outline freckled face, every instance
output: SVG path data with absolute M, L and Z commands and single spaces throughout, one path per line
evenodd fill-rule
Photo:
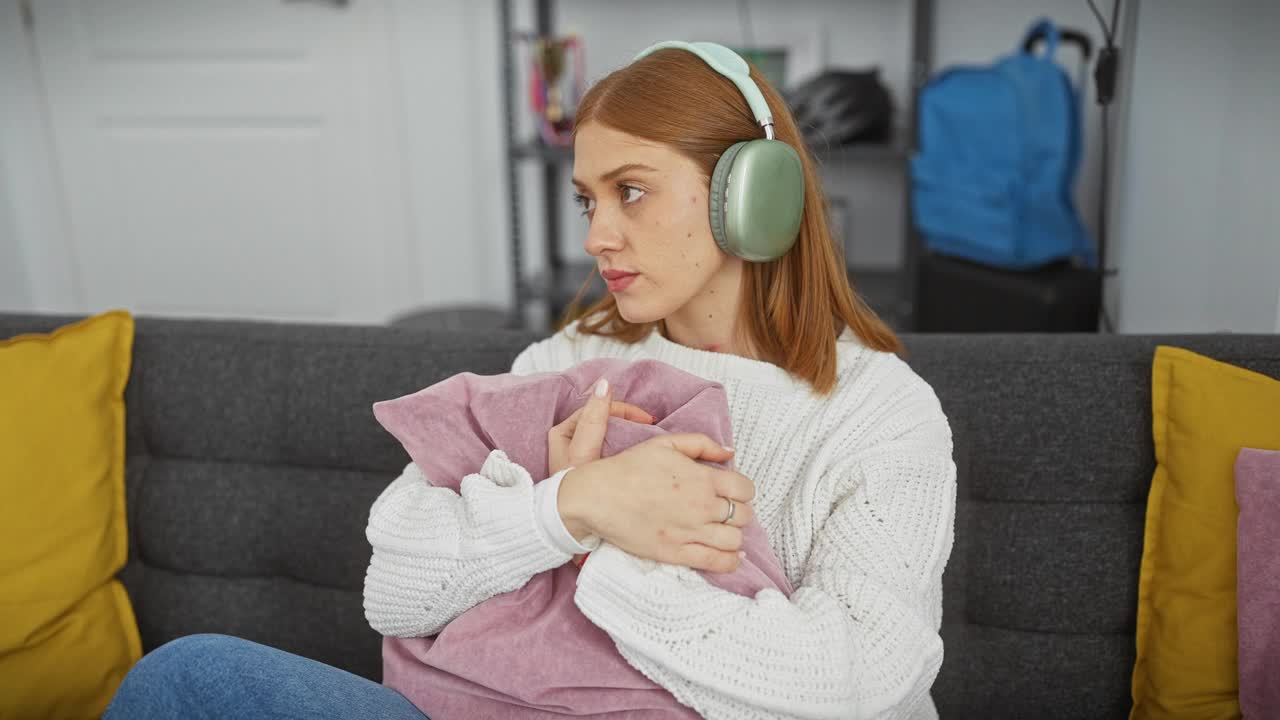
M 590 225 L 584 247 L 597 261 L 598 270 L 637 273 L 634 277 L 609 283 L 621 315 L 631 323 L 651 322 L 671 316 L 708 289 L 716 275 L 729 269 L 731 258 L 715 245 L 708 218 L 708 180 L 695 163 L 671 148 L 592 122 L 578 128 L 575 141 L 574 180 L 579 204 Z

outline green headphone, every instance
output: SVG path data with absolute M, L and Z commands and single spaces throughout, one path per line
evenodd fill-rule
M 700 57 L 713 69 L 733 82 L 745 97 L 758 123 L 764 128 L 766 138 L 739 142 L 732 145 L 720 156 L 710 182 L 710 225 L 717 244 L 726 253 L 752 262 L 765 262 L 779 259 L 792 247 L 798 235 L 804 202 L 804 177 L 799 155 L 790 145 L 774 139 L 771 111 L 758 87 L 749 75 L 749 67 L 745 60 L 730 49 L 716 43 L 668 41 L 656 44 L 642 51 L 632 62 L 664 48 L 684 49 Z

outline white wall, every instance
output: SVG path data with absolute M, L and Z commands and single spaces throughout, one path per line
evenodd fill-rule
M 1205 3 L 1194 0 L 1164 0 L 1142 4 L 1132 85 L 1133 100 L 1117 222 L 1124 239 L 1120 260 L 1125 270 L 1119 282 L 1122 332 L 1218 331 L 1269 332 L 1280 330 L 1280 204 L 1276 201 L 1280 179 L 1280 145 L 1275 136 L 1280 124 L 1280 31 L 1280 4 L 1251 0 Z

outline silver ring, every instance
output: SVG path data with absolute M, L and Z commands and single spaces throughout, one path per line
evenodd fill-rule
M 730 498 L 725 498 L 728 502 L 728 512 L 725 518 L 720 522 L 727 524 L 733 518 L 736 508 L 734 501 Z

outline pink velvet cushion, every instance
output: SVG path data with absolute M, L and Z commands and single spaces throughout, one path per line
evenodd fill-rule
M 568 563 L 532 577 L 521 589 L 493 597 L 452 620 L 435 638 L 384 638 L 384 683 L 405 695 L 434 720 L 469 717 L 535 718 L 622 712 L 618 717 L 698 717 L 627 663 L 606 634 L 584 617 L 573 602 L 578 568 Z M 653 426 L 611 417 L 601 455 L 607 458 L 651 437 L 671 432 L 702 432 L 723 445 L 733 444 L 727 402 L 723 387 L 655 360 L 595 359 L 558 373 L 486 376 L 463 372 L 419 392 L 373 405 L 376 419 L 399 440 L 431 485 L 458 490 L 463 477 L 478 471 L 492 450 L 500 449 L 538 482 L 547 476 L 547 433 L 585 403 L 598 377 L 606 376 L 614 389 L 613 398 L 637 405 L 658 419 Z M 712 585 L 749 597 L 768 587 L 790 596 L 792 589 L 762 527 L 755 520 L 744 529 L 745 558 L 737 571 L 727 574 L 701 573 Z
M 1235 465 L 1236 494 L 1239 511 L 1237 535 L 1237 584 L 1239 663 L 1239 700 L 1244 718 L 1280 718 L 1280 451 L 1245 448 L 1238 453 Z

